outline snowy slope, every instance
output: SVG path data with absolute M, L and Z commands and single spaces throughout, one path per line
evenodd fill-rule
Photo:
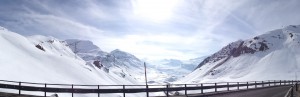
M 263 80 L 295 80 L 296 76 L 299 75 L 300 59 L 300 26 L 291 25 L 281 29 L 274 30 L 247 40 L 240 40 L 232 43 L 223 48 L 211 56 L 207 58 L 199 64 L 198 68 L 183 79 L 178 82 L 184 83 L 188 82 L 189 83 L 220 81 L 240 81 Z
M 90 65 L 93 66 L 99 67 L 100 69 L 104 69 L 109 70 L 110 73 L 113 73 L 121 77 L 130 77 L 140 82 L 144 82 L 144 73 L 143 62 L 139 59 L 137 58 L 133 55 L 118 49 L 114 50 L 109 53 L 102 51 L 99 47 L 95 45 L 90 41 L 86 40 L 69 39 L 64 41 L 68 42 L 68 46 L 72 49 L 72 51 L 78 55 Z M 100 63 L 98 64 L 100 65 L 95 64 L 94 62 Z
M 25 37 L 10 31 L 4 28 L 0 27 L 0 62 L 1 70 L 0 77 L 1 80 L 8 80 L 28 82 L 45 83 L 73 84 L 93 84 L 110 85 L 137 84 L 135 80 L 129 77 L 120 77 L 112 73 L 107 73 L 93 66 L 86 65 L 86 62 L 80 58 L 75 55 L 65 42 L 59 40 L 52 37 L 39 36 L 35 36 Z M 71 94 L 59 94 L 60 97 L 69 97 Z M 117 97 L 122 94 L 111 94 L 105 96 Z M 79 97 L 88 97 L 90 96 L 84 95 L 76 96 Z M 139 94 L 129 95 L 130 96 L 135 96 L 139 97 Z M 1 89 L 0 92 L 5 90 Z
M 85 60 L 94 60 L 97 56 L 101 57 L 105 57 L 108 53 L 105 52 L 101 50 L 98 46 L 94 45 L 91 41 L 85 40 L 71 39 L 67 39 L 69 40 L 65 40 L 68 45 L 71 49 L 72 51 Z

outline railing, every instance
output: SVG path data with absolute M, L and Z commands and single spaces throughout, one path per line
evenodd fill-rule
M 82 94 L 91 93 L 98 94 L 98 97 L 100 97 L 100 94 L 117 93 L 122 93 L 124 97 L 126 96 L 126 93 L 144 93 L 148 94 L 151 92 L 163 92 L 165 93 L 167 97 L 169 96 L 170 92 L 179 91 L 181 92 L 176 94 L 183 95 L 188 95 L 192 94 L 193 91 L 200 94 L 204 94 L 209 92 L 228 91 L 232 90 L 249 89 L 261 88 L 266 87 L 277 86 L 281 86 L 292 85 L 299 82 L 299 81 L 277 80 L 262 81 L 240 82 L 232 82 L 212 83 L 190 84 L 181 84 L 159 85 L 106 85 L 85 85 L 63 84 L 53 84 L 41 83 L 21 82 L 2 80 L 0 80 L 0 88 L 7 89 L 11 89 L 18 90 L 18 95 L 22 95 L 22 91 L 37 91 L 44 92 L 44 97 L 46 97 L 48 92 L 49 93 L 71 93 L 73 97 L 74 97 L 74 93 Z M 52 87 L 55 86 L 57 87 Z M 102 88 L 105 87 L 107 88 Z M 117 87 L 119 88 L 114 88 Z
M 297 91 L 298 91 L 299 86 L 298 88 L 299 82 L 298 82 L 293 85 L 291 87 L 284 97 L 294 97 L 294 90 Z

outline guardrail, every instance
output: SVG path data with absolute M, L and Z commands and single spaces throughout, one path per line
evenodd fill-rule
M 180 84 L 158 85 L 85 85 L 63 84 L 56 84 L 42 83 L 20 82 L 14 81 L 0 80 L 0 88 L 7 89 L 11 89 L 18 90 L 18 94 L 21 95 L 23 90 L 24 91 L 37 91 L 44 92 L 44 97 L 46 97 L 48 92 L 49 93 L 71 93 L 73 97 L 74 97 L 74 93 L 84 94 L 87 93 L 94 93 L 98 94 L 98 97 L 100 97 L 100 94 L 117 93 L 123 93 L 123 97 L 125 97 L 127 92 L 128 93 L 145 93 L 149 94 L 151 92 L 165 92 L 166 96 L 168 97 L 171 91 L 181 91 L 182 93 L 178 95 L 188 95 L 191 94 L 187 92 L 194 90 L 198 90 L 198 93 L 205 94 L 204 90 L 210 90 L 210 92 L 214 92 L 221 91 L 217 89 L 223 89 L 222 91 L 236 90 L 240 90 L 242 88 L 246 89 L 255 88 L 268 87 L 273 86 L 294 85 L 292 84 L 296 83 L 300 82 L 300 81 L 288 80 L 275 80 L 261 81 L 239 82 L 230 82 L 212 83 L 190 84 Z M 108 88 L 103 88 L 103 87 L 107 87 Z M 65 88 L 68 87 L 70 88 Z M 236 89 L 231 89 L 234 88 Z
M 298 88 L 299 83 L 298 82 L 293 85 L 291 87 L 284 97 L 294 97 L 294 90 L 297 91 L 298 91 L 299 86 Z

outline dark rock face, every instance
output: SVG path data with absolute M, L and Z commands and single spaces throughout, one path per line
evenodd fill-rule
M 246 46 L 242 45 L 244 44 L 244 41 L 242 42 L 241 43 L 237 48 L 233 48 L 230 52 L 231 52 L 231 55 L 229 56 L 237 57 L 241 55 L 242 54 L 247 53 L 251 53 L 251 54 L 255 53 L 255 50 Z
M 99 63 L 101 62 L 97 60 L 93 62 L 94 65 L 100 69 L 104 66 L 103 65 Z
M 43 51 L 45 51 L 45 50 L 40 44 L 36 44 L 38 45 L 35 45 L 35 47 Z
M 270 48 L 267 46 L 268 45 L 263 42 L 259 42 L 260 45 L 259 50 L 260 51 L 264 51 L 268 49 Z
M 245 41 L 241 41 L 241 40 L 231 43 L 228 45 L 224 47 L 219 51 L 210 56 L 205 59 L 198 65 L 196 69 L 207 63 L 212 62 L 210 63 L 216 62 L 222 59 L 226 58 L 228 59 L 224 60 L 225 61 L 220 63 L 225 63 L 229 58 L 233 57 L 237 57 L 243 54 L 254 54 L 256 52 L 261 51 L 265 51 L 269 49 L 268 44 L 267 46 L 267 41 L 262 38 L 258 37 L 254 37 L 253 40 Z M 257 41 L 261 39 L 262 41 L 259 42 Z M 251 45 L 249 46 L 247 46 L 247 43 Z M 253 46 L 255 47 L 250 47 Z
M 232 52 L 233 49 L 238 47 L 238 46 L 242 43 L 244 42 L 240 40 L 232 43 L 231 43 L 228 45 L 224 47 L 219 51 L 208 57 L 203 60 L 196 68 L 196 69 L 207 63 L 211 62 L 215 62 L 220 60 L 224 58 L 226 58 L 230 56 L 231 56 Z
M 293 35 L 292 32 L 291 34 L 290 32 L 289 34 L 292 39 Z
M 210 61 L 210 57 L 208 57 L 204 59 L 195 69 L 199 68 L 206 63 L 208 63 Z

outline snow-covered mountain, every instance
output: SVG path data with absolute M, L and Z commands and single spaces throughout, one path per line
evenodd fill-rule
M 187 60 L 183 60 L 183 67 L 181 67 L 187 70 L 192 71 L 196 69 L 196 68 L 199 64 L 199 63 L 203 61 L 207 56 L 204 56 L 200 57 L 192 59 Z
M 39 36 L 41 35 L 25 37 L 1 27 L 0 28 L 0 64 L 1 68 L 0 79 L 3 80 L 8 80 L 28 82 L 45 83 L 73 84 L 86 84 L 88 85 L 93 84 L 108 85 L 139 84 L 137 81 L 128 76 L 122 77 L 113 73 L 108 73 L 101 69 L 100 69 L 93 65 L 86 65 L 86 62 L 79 57 L 74 54 L 72 50 L 67 46 L 67 43 L 58 39 L 51 37 Z M 108 94 L 103 96 L 118 97 L 123 94 Z M 72 94 L 59 94 L 60 97 L 70 97 Z M 85 95 L 75 94 L 79 97 L 90 97 L 87 93 Z M 130 96 L 139 97 L 144 96 L 137 94 L 127 94 Z M 6 92 L 11 90 L 0 89 L 0 92 Z M 98 49 L 92 46 L 88 48 Z M 28 92 L 30 94 L 34 93 Z M 118 55 L 113 53 L 111 54 Z M 50 93 L 47 94 L 51 95 Z
M 121 77 L 129 76 L 141 82 L 145 81 L 143 76 L 144 74 L 143 62 L 139 59 L 137 58 L 133 55 L 118 49 L 114 50 L 109 53 L 102 51 L 99 47 L 95 45 L 90 41 L 86 40 L 68 39 L 69 40 L 65 40 L 74 53 L 75 53 L 88 63 L 86 64 L 88 65 L 95 66 L 99 68 L 99 69 L 103 69 L 107 72 L 110 72 L 120 76 Z
M 85 40 L 71 39 L 67 39 L 69 40 L 65 40 L 74 53 L 75 53 L 88 63 L 88 65 L 92 65 L 98 67 L 100 66 L 94 62 L 98 62 L 102 67 L 99 68 L 106 68 L 111 72 L 115 73 L 121 77 L 125 76 L 129 76 L 139 81 L 140 82 L 144 82 L 144 72 L 143 61 L 142 61 L 133 55 L 118 49 L 114 50 L 109 53 L 102 51 L 98 46 L 94 45 L 91 41 Z M 194 70 L 195 68 L 205 57 L 194 58 L 196 59 L 187 60 L 183 61 L 174 59 L 168 59 L 156 61 L 149 62 L 149 65 L 147 62 L 147 65 L 148 79 L 150 83 L 155 83 L 172 82 L 184 76 Z
M 196 58 L 188 60 L 184 60 L 170 59 L 166 59 L 154 61 L 152 61 L 149 63 L 149 67 L 154 69 L 158 71 L 157 76 L 154 78 L 153 79 L 149 78 L 149 80 L 153 80 L 152 81 L 161 83 L 163 82 L 167 82 L 167 83 L 176 81 L 178 79 L 183 77 L 188 74 L 192 72 L 201 61 L 203 61 L 204 58 L 207 58 L 205 57 L 198 57 L 200 58 Z
M 245 40 L 239 40 L 235 42 L 229 44 L 223 48 L 219 51 L 208 57 L 198 65 L 196 70 L 191 73 L 183 79 L 178 82 L 190 82 L 224 81 L 239 81 L 262 80 L 290 80 L 295 79 L 300 70 L 299 68 L 300 66 L 300 25 L 292 25 L 281 29 L 274 30 L 258 36 Z

